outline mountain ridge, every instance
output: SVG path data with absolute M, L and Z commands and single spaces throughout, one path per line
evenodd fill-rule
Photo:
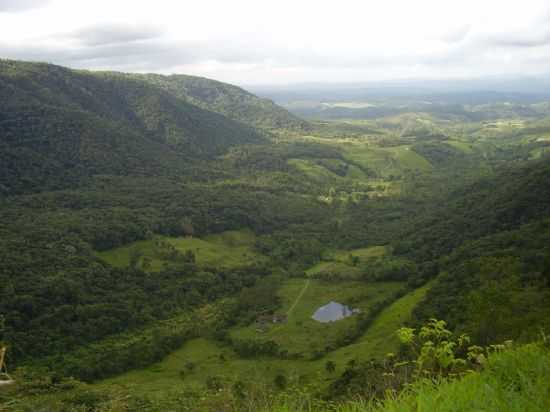
M 66 187 L 76 183 L 80 178 L 96 174 L 170 174 L 184 171 L 188 164 L 203 158 L 212 158 L 223 153 L 233 146 L 243 144 L 259 144 L 266 141 L 267 133 L 242 121 L 232 119 L 221 113 L 230 111 L 230 107 L 213 111 L 197 105 L 176 93 L 145 80 L 143 76 L 112 72 L 94 72 L 75 70 L 49 64 L 0 60 L 0 100 L 4 103 L 0 111 L 0 183 L 0 193 L 9 194 L 36 190 L 40 187 L 55 189 Z M 291 125 L 296 118 L 272 103 L 265 109 L 247 108 L 256 97 L 235 86 L 232 99 L 244 95 L 240 108 L 255 115 L 247 123 L 254 124 L 274 110 L 279 119 L 287 115 Z M 203 88 L 208 89 L 208 82 L 218 85 L 223 83 L 203 80 Z M 224 86 L 217 96 L 231 86 Z

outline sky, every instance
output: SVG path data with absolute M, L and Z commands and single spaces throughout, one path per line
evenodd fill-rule
M 127 0 L 0 0 L 0 58 L 50 62 L 75 68 L 144 72 L 193 74 L 242 85 L 285 85 L 308 82 L 325 83 L 375 82 L 384 80 L 477 78 L 487 76 L 541 76 L 550 74 L 550 0 L 273 0 L 196 0 L 157 0 L 153 1 Z

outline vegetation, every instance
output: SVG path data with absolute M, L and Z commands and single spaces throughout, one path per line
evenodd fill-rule
M 373 105 L 330 103 L 322 121 L 305 122 L 272 103 L 232 86 L 200 78 L 77 71 L 49 65 L 0 60 L 0 177 L 0 343 L 8 347 L 7 362 L 18 384 L 0 387 L 0 409 L 11 411 L 50 410 L 297 410 L 358 411 L 430 409 L 547 410 L 548 350 L 544 335 L 550 327 L 550 177 L 548 105 L 381 101 Z M 315 311 L 333 300 L 359 310 L 338 322 L 320 323 L 311 318 Z
M 235 86 L 199 77 L 180 75 L 164 76 L 147 74 L 149 75 L 128 75 L 128 77 L 143 80 L 160 88 L 179 98 L 204 109 L 221 114 L 235 120 L 249 125 L 266 129 L 282 129 L 305 130 L 309 128 L 308 123 L 294 116 L 269 100 L 260 98 L 246 91 Z
M 340 282 L 336 283 L 305 279 L 292 279 L 282 284 L 279 290 L 281 303 L 279 312 L 285 316 L 284 322 L 262 327 L 258 331 L 259 325 L 252 321 L 250 325 L 231 331 L 230 337 L 235 340 L 267 340 L 275 342 L 281 350 L 285 351 L 284 357 L 295 358 L 309 358 L 318 359 L 325 353 L 329 353 L 349 340 L 353 339 L 354 331 L 362 329 L 361 321 L 378 304 L 391 296 L 400 289 L 401 283 L 388 283 L 366 284 L 359 282 Z M 316 309 L 332 300 L 336 300 L 360 310 L 361 314 L 340 321 L 333 325 L 322 324 L 311 318 Z
M 207 236 L 203 239 L 196 237 L 183 237 L 177 238 L 157 236 L 149 240 L 138 241 L 125 246 L 96 253 L 101 259 L 116 267 L 126 268 L 131 266 L 136 267 L 148 272 L 156 272 L 174 265 L 185 263 L 193 263 L 200 267 L 216 267 L 231 268 L 261 264 L 263 259 L 253 248 L 256 238 L 253 232 L 244 230 L 239 231 L 227 231 L 220 234 Z
M 73 410 L 93 410 L 112 411 L 139 408 L 152 411 L 158 411 L 174 408 L 181 410 L 253 410 L 269 412 L 300 411 L 372 412 L 381 411 L 413 411 L 423 408 L 438 411 L 468 410 L 544 411 L 549 407 L 547 394 L 549 385 L 550 358 L 548 344 L 544 341 L 519 347 L 494 346 L 490 348 L 471 347 L 467 356 L 454 358 L 455 364 L 473 368 L 458 376 L 444 376 L 441 372 L 441 362 L 446 362 L 447 357 L 427 355 L 439 353 L 423 350 L 414 362 L 415 368 L 434 376 L 416 380 L 400 392 L 390 391 L 389 396 L 382 400 L 362 397 L 351 400 L 330 401 L 316 398 L 303 386 L 289 385 L 286 375 L 279 373 L 275 376 L 273 389 L 266 387 L 251 387 L 239 381 L 231 384 L 216 376 L 209 377 L 203 390 L 194 390 L 163 392 L 161 396 L 145 397 L 141 394 L 130 392 L 128 387 L 115 386 L 91 387 L 69 380 L 56 382 L 29 376 L 25 386 L 0 394 L 12 398 L 6 405 L 8 411 L 22 411 L 45 407 L 52 411 Z M 391 388 L 396 382 L 398 369 L 409 369 L 407 362 L 390 361 L 386 366 L 381 365 L 378 370 L 371 366 L 363 370 L 363 366 L 352 364 L 341 379 L 357 379 L 361 371 L 368 373 L 370 385 L 362 386 L 374 389 L 375 384 Z M 443 338 L 448 332 L 438 320 L 422 328 L 420 336 Z M 399 336 L 412 336 L 411 329 L 399 331 Z M 450 342 L 440 339 L 436 348 L 443 348 Z M 325 369 L 333 371 L 334 363 L 326 362 Z M 152 379 L 153 388 L 145 384 L 154 394 L 154 386 L 160 381 Z M 380 374 L 380 380 L 372 381 L 373 373 Z M 195 375 L 195 368 L 185 368 L 191 375 Z M 431 342 L 425 342 L 423 348 L 431 348 Z M 409 375 L 400 373 L 399 380 Z M 433 359 L 435 363 L 426 363 L 426 359 Z M 466 336 L 461 336 L 462 342 L 467 342 Z

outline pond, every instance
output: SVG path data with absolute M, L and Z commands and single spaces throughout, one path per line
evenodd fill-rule
M 317 311 L 313 314 L 312 318 L 317 321 L 324 323 L 337 321 L 343 319 L 352 315 L 360 311 L 357 309 L 351 309 L 350 307 L 341 304 L 337 302 L 332 301 L 327 304 L 317 309 Z

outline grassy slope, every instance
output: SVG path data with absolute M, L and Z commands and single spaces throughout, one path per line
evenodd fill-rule
M 396 330 L 403 326 L 405 322 L 409 320 L 414 308 L 425 296 L 432 284 L 429 284 L 417 289 L 397 300 L 382 312 L 376 319 L 372 325 L 360 339 L 354 344 L 338 349 L 330 354 L 329 358 L 337 363 L 341 363 L 354 357 L 361 358 L 379 358 L 384 356 L 388 353 L 398 351 L 399 343 L 395 334 Z
M 340 408 L 340 412 L 352 411 L 361 412 L 399 412 L 425 411 L 444 412 L 465 411 L 542 412 L 550 410 L 550 354 L 547 348 L 533 344 L 491 356 L 487 368 L 481 372 L 474 372 L 457 381 L 444 382 L 437 384 L 427 381 L 417 383 L 397 397 L 377 405 L 355 404 Z
M 256 333 L 256 326 L 252 325 L 232 331 L 231 336 L 235 338 L 264 339 L 271 339 L 292 353 L 300 353 L 309 355 L 316 351 L 321 351 L 349 328 L 355 324 L 356 320 L 353 316 L 334 323 L 322 324 L 310 318 L 319 307 L 335 300 L 366 312 L 375 303 L 386 298 L 400 288 L 402 284 L 394 282 L 366 284 L 362 282 L 325 282 L 317 280 L 292 279 L 286 282 L 279 292 L 282 301 L 281 312 L 289 314 L 287 323 L 270 326 L 269 330 L 264 333 Z M 310 282 L 307 288 L 303 294 L 305 282 Z M 295 302 L 297 297 L 301 297 L 299 302 Z M 289 313 L 290 308 L 294 309 Z
M 387 177 L 391 175 L 397 176 L 402 174 L 408 170 L 420 170 L 422 171 L 429 170 L 433 167 L 427 160 L 413 151 L 407 146 L 402 146 L 383 148 L 372 147 L 365 145 L 350 145 L 344 149 L 344 156 L 355 163 L 361 165 L 362 167 L 376 171 L 379 176 Z
M 201 338 L 188 341 L 182 348 L 174 352 L 160 362 L 147 368 L 134 370 L 114 378 L 106 380 L 98 384 L 99 387 L 121 386 L 137 394 L 146 394 L 150 396 L 162 398 L 172 391 L 180 390 L 183 386 L 200 389 L 204 388 L 205 382 L 209 377 L 220 376 L 229 381 L 243 380 L 250 382 L 258 382 L 271 383 L 277 374 L 283 372 L 296 383 L 300 375 L 305 375 L 311 371 L 312 362 L 296 360 L 264 359 L 242 359 L 228 347 L 220 345 L 212 340 Z M 192 362 L 196 365 L 194 371 L 189 371 L 185 366 L 187 362 Z M 180 375 L 181 370 L 186 374 L 183 379 Z M 219 356 L 223 354 L 223 360 Z
M 397 176 L 401 175 L 410 170 L 415 170 L 424 171 L 431 170 L 432 166 L 429 161 L 417 153 L 411 150 L 409 146 L 381 147 L 376 146 L 367 140 L 351 140 L 325 139 L 316 138 L 312 137 L 311 141 L 336 147 L 342 150 L 343 157 L 348 161 L 350 169 L 346 177 L 352 179 L 363 180 L 367 177 L 357 166 L 374 171 L 380 176 L 386 178 L 391 175 Z M 287 162 L 303 172 L 308 176 L 315 179 L 328 178 L 337 179 L 341 177 L 333 173 L 323 166 L 316 163 L 310 160 L 296 159 L 291 159 Z
M 348 194 L 370 192 L 369 196 L 378 197 L 399 194 L 400 185 L 398 178 L 404 176 L 412 171 L 426 172 L 433 169 L 433 165 L 424 157 L 416 152 L 408 145 L 385 147 L 378 144 L 376 138 L 366 135 L 345 138 L 325 137 L 310 135 L 301 135 L 294 138 L 308 143 L 332 147 L 342 154 L 340 158 L 311 159 L 297 158 L 288 159 L 287 163 L 314 183 L 326 185 L 326 192 L 332 187 L 344 185 L 353 185 L 354 189 Z M 330 170 L 330 165 L 347 167 L 346 175 L 339 175 Z M 387 139 L 393 138 L 388 134 Z
M 330 171 L 323 166 L 319 165 L 312 161 L 303 159 L 289 159 L 288 164 L 295 167 L 302 172 L 308 177 L 313 180 L 318 180 L 323 181 L 326 179 L 331 179 L 342 180 L 343 178 Z
M 161 239 L 167 241 L 179 251 L 183 253 L 189 250 L 195 252 L 196 261 L 199 266 L 210 266 L 230 268 L 251 264 L 262 259 L 261 255 L 252 250 L 255 239 L 254 233 L 248 230 L 230 231 L 208 236 L 203 239 L 197 238 L 177 238 L 161 237 Z M 144 262 L 143 257 L 151 257 L 151 266 L 150 271 L 160 271 L 168 261 L 159 256 L 159 251 L 153 240 L 135 242 L 129 245 L 107 251 L 96 253 L 99 257 L 115 267 L 125 267 L 129 265 L 132 253 L 141 253 L 140 263 Z
M 315 277 L 324 273 L 336 273 L 341 276 L 352 279 L 360 276 L 362 272 L 361 264 L 372 258 L 379 257 L 386 255 L 389 252 L 385 246 L 374 246 L 370 247 L 350 250 L 338 250 L 326 253 L 323 260 L 310 268 L 306 270 L 306 274 L 311 277 Z M 350 260 L 350 256 L 355 256 L 359 258 L 358 266 L 353 266 Z
M 548 345 L 530 344 L 491 355 L 486 367 L 480 371 L 472 372 L 460 379 L 436 383 L 429 381 L 420 381 L 406 388 L 402 393 L 390 395 L 385 401 L 355 400 L 337 404 L 316 399 L 303 389 L 303 382 L 297 382 L 298 375 L 290 375 L 289 384 L 294 388 L 274 396 L 259 396 L 238 404 L 227 402 L 231 395 L 226 391 L 215 400 L 212 392 L 208 393 L 209 398 L 203 397 L 200 403 L 205 408 L 185 409 L 186 392 L 182 392 L 183 382 L 204 385 L 197 378 L 204 373 L 219 374 L 219 349 L 206 340 L 197 340 L 186 344 L 186 355 L 196 354 L 196 359 L 200 359 L 196 371 L 186 375 L 183 379 L 178 375 L 182 365 L 189 357 L 174 353 L 163 362 L 147 370 L 135 371 L 125 375 L 124 379 L 118 378 L 82 388 L 87 392 L 73 393 L 60 393 L 24 399 L 9 399 L 4 405 L 7 411 L 15 412 L 36 410 L 67 411 L 73 399 L 95 400 L 97 391 L 107 390 L 114 394 L 118 401 L 105 403 L 100 410 L 106 411 L 137 410 L 127 409 L 129 405 L 140 406 L 139 410 L 148 411 L 183 410 L 242 410 L 262 412 L 402 412 L 428 411 L 435 412 L 497 411 L 502 412 L 545 412 L 550 410 L 550 353 Z M 265 362 L 239 361 L 242 370 L 258 383 L 263 379 L 286 367 L 285 361 Z M 137 402 L 125 401 L 132 398 L 144 396 L 157 402 Z M 318 376 L 326 378 L 326 372 Z
M 460 150 L 467 154 L 471 154 L 474 150 L 471 144 L 464 141 L 456 140 L 448 140 L 445 142 L 455 148 Z
M 226 379 L 270 383 L 278 373 L 284 373 L 291 385 L 300 382 L 316 382 L 322 384 L 330 381 L 336 374 L 330 375 L 325 372 L 324 367 L 326 360 L 335 361 L 337 371 L 344 367 L 350 359 L 366 359 L 383 356 L 389 351 L 396 349 L 397 343 L 393 338 L 394 331 L 408 319 L 416 303 L 423 298 L 428 286 L 425 286 L 401 298 L 382 312 L 358 343 L 339 349 L 316 361 L 300 360 L 285 360 L 264 358 L 256 359 L 241 359 L 231 348 L 203 338 L 190 340 L 162 361 L 147 368 L 134 370 L 98 384 L 99 387 L 121 386 L 135 393 L 161 398 L 174 391 L 180 390 L 182 386 L 202 388 L 209 376 L 222 376 Z M 303 345 L 308 339 L 302 328 L 297 328 L 293 321 L 310 317 L 313 306 L 307 299 L 321 290 L 314 280 L 314 285 L 307 288 L 292 311 L 289 324 L 273 327 L 272 333 L 290 341 L 296 339 L 298 345 Z M 286 286 L 284 308 L 288 309 L 296 303 L 296 299 L 304 289 L 304 280 L 296 279 Z M 193 371 L 186 370 L 185 364 L 190 361 L 197 365 Z M 183 380 L 179 373 L 183 370 L 185 374 Z M 338 293 L 344 293 L 347 288 L 342 288 Z M 316 333 L 309 329 L 308 334 Z M 370 289 L 374 294 L 376 289 Z

